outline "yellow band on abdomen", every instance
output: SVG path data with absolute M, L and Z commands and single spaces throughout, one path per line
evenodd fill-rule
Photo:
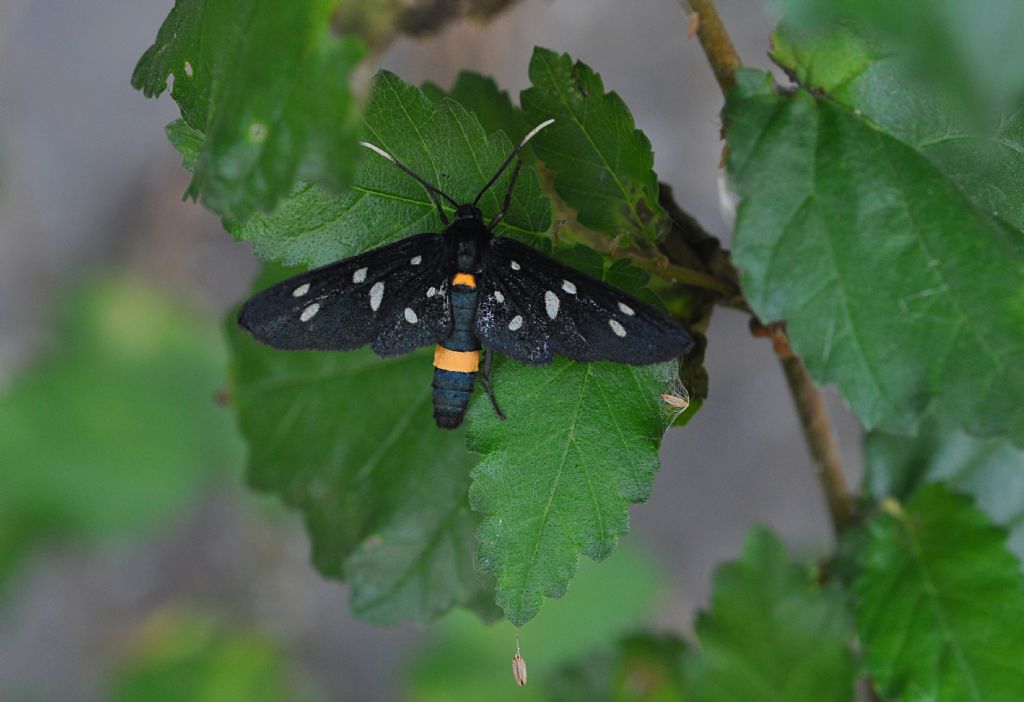
M 440 345 L 436 346 L 433 365 L 437 368 L 444 370 L 462 372 L 476 372 L 479 367 L 479 360 L 480 354 L 479 350 L 469 351 L 456 351 L 444 348 Z
M 472 288 L 476 287 L 475 277 L 471 274 L 459 272 L 452 278 L 452 286 L 461 285 Z

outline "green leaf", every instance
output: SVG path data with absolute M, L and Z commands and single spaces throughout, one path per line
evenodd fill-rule
M 230 219 L 242 221 L 257 210 L 268 211 L 302 179 L 337 191 L 350 183 L 358 137 L 358 107 L 349 86 L 350 76 L 365 50 L 358 37 L 334 37 L 329 24 L 335 0 L 299 0 L 274 4 L 257 0 L 179 0 L 159 30 L 156 41 L 141 58 L 132 75 L 132 85 L 151 98 L 164 92 L 170 75 L 174 80 L 171 92 L 189 126 L 205 135 L 189 190 L 209 208 Z
M 1019 105 L 1024 93 L 1024 56 L 1019 50 L 1019 30 L 1024 24 L 1024 6 L 1016 0 L 990 0 L 982 6 L 969 2 L 936 2 L 932 0 L 903 0 L 899 2 L 884 0 L 778 0 L 787 23 L 808 29 L 841 25 L 854 28 L 865 34 L 883 37 L 892 48 L 889 53 L 899 53 L 915 70 L 917 84 L 926 82 L 934 86 L 943 86 L 980 118 L 990 117 L 1009 106 Z
M 179 512 L 212 477 L 240 465 L 242 448 L 227 412 L 215 405 L 215 396 L 223 381 L 223 351 L 213 326 L 179 304 L 134 281 L 107 279 L 76 292 L 61 309 L 57 347 L 11 382 L 0 395 L 0 464 L 4 480 L 0 495 L 0 563 L 11 568 L 15 555 L 24 555 L 42 539 L 53 534 L 93 538 L 142 532 Z
M 483 456 L 474 470 L 470 498 L 473 509 L 487 516 L 479 529 L 481 568 L 497 577 L 497 601 L 512 624 L 521 625 L 537 614 L 545 597 L 562 597 L 583 553 L 598 561 L 609 555 L 619 536 L 628 530 L 628 504 L 647 500 L 659 462 L 657 450 L 666 425 L 658 396 L 678 371 L 675 363 L 639 367 L 608 363 L 584 364 L 560 358 L 547 367 L 528 367 L 512 362 L 497 364 L 493 375 L 495 391 L 509 419 L 500 421 L 484 398 L 473 403 L 468 414 L 470 448 Z
M 889 496 L 905 503 L 919 488 L 929 483 L 942 482 L 957 491 L 973 496 L 979 506 L 994 522 L 1011 530 L 1009 544 L 1018 556 L 1024 556 L 1024 452 L 1005 440 L 982 440 L 971 437 L 944 422 L 932 420 L 923 423 L 916 437 L 897 436 L 876 431 L 869 433 L 865 440 L 866 471 L 865 476 L 865 490 L 878 502 Z
M 856 583 L 858 629 L 869 673 L 884 696 L 905 701 L 1015 701 L 1024 698 L 1024 668 L 1020 666 L 1024 642 L 1024 583 L 1020 564 L 1005 546 L 1007 532 L 994 526 L 965 496 L 952 494 L 940 485 L 930 485 L 918 490 L 903 509 L 894 501 L 868 523 L 869 534 L 861 554 L 863 566 Z
M 471 463 L 462 433 L 438 431 L 431 416 L 431 352 L 424 350 L 397 358 L 379 359 L 368 349 L 344 353 L 279 352 L 260 345 L 238 329 L 231 319 L 227 325 L 233 356 L 233 403 L 250 448 L 249 481 L 258 489 L 274 493 L 303 513 L 313 545 L 313 562 L 323 574 L 350 582 L 350 605 L 355 615 L 380 624 L 406 619 L 431 620 L 456 605 L 475 603 L 487 586 L 474 570 L 475 533 L 479 520 L 468 508 L 467 493 Z
M 529 124 L 535 125 L 553 117 L 556 121 L 537 135 L 531 143 L 536 154 L 555 175 L 554 186 L 560 197 L 577 212 L 578 222 L 615 237 L 622 236 L 637 242 L 650 242 L 658 239 L 670 229 L 670 220 L 658 201 L 659 190 L 650 142 L 635 125 L 631 113 L 616 92 L 606 93 L 600 76 L 582 62 L 574 63 L 569 56 L 538 47 L 534 51 L 529 70 L 532 87 L 521 94 L 521 103 Z
M 267 640 L 255 634 L 228 631 L 214 620 L 206 617 L 161 612 L 147 621 L 139 634 L 133 654 L 113 676 L 111 702 L 214 702 L 294 702 L 315 699 L 298 684 L 281 652 Z
M 853 700 L 854 665 L 848 646 L 852 627 L 837 591 L 818 588 L 811 570 L 790 562 L 781 543 L 769 532 L 759 528 L 750 534 L 740 561 L 721 567 L 715 575 L 710 612 L 700 614 L 695 626 L 701 649 L 688 652 L 683 662 L 687 702 L 776 702 L 816 700 Z
M 508 624 L 488 626 L 475 617 L 456 611 L 439 623 L 436 634 L 428 645 L 418 648 L 411 670 L 408 698 L 423 702 L 451 700 L 486 700 L 490 702 L 520 702 L 550 698 L 549 691 L 561 674 L 560 666 L 599 647 L 611 646 L 618 638 L 642 625 L 650 617 L 665 578 L 651 558 L 638 551 L 627 541 L 602 564 L 583 562 L 571 590 L 564 599 L 549 603 L 540 614 L 519 632 L 523 654 L 528 665 L 529 683 L 524 689 L 513 684 L 510 662 L 514 648 L 514 633 Z
M 734 260 L 743 272 L 743 289 L 760 319 L 784 319 L 793 345 L 818 383 L 836 382 L 858 417 L 868 426 L 906 433 L 933 402 L 973 434 L 1009 436 L 1024 444 L 1024 406 L 1018 401 L 1024 390 L 1024 262 L 1003 225 L 978 208 L 969 196 L 918 149 L 840 104 L 799 89 L 791 94 L 776 93 L 767 74 L 744 71 L 726 109 L 730 121 L 728 170 L 733 183 L 742 198 L 735 231 Z
M 468 71 L 462 71 L 458 75 L 453 87 L 446 93 L 436 85 L 429 83 L 423 86 L 423 91 L 436 102 L 442 102 L 445 96 L 453 99 L 469 111 L 475 114 L 486 132 L 491 133 L 501 130 L 515 143 L 519 142 L 533 125 L 528 125 L 525 117 L 520 109 L 512 104 L 509 94 L 499 88 L 493 78 Z
M 339 198 L 325 193 L 314 185 L 300 185 L 270 215 L 257 215 L 241 225 L 228 225 L 232 235 L 252 242 L 255 251 L 262 259 L 319 266 L 425 231 L 439 231 L 442 226 L 433 204 L 417 182 L 384 159 L 372 153 L 365 159 L 350 194 Z M 396 75 L 383 71 L 378 74 L 365 114 L 365 128 L 369 141 L 386 150 L 459 202 L 471 201 L 512 150 L 512 143 L 502 133 L 486 134 L 475 116 L 450 99 L 433 102 L 416 87 L 405 84 Z M 550 202 L 541 192 L 539 180 L 532 168 L 525 168 L 519 176 L 510 211 L 496 229 L 496 234 L 540 235 L 550 227 Z M 506 172 L 488 191 L 479 203 L 486 217 L 499 211 L 510 173 Z
M 563 667 L 548 685 L 551 690 L 548 702 L 674 702 L 685 699 L 682 669 L 683 654 L 687 647 L 677 636 L 636 633 L 619 640 L 612 651 L 591 656 L 585 660 Z

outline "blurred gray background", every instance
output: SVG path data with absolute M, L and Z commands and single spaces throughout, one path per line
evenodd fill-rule
M 170 9 L 171 0 L 5 0 L 0 6 L 0 383 L 37 356 L 52 338 L 52 305 L 61 291 L 99 270 L 127 267 L 180 293 L 212 314 L 222 313 L 244 296 L 257 265 L 247 245 L 234 242 L 214 217 L 193 203 L 179 202 L 188 180 L 162 129 L 179 114 L 169 96 L 149 101 L 128 85 L 132 68 Z M 334 699 L 391 699 L 402 658 L 419 643 L 423 630 L 412 625 L 383 629 L 362 624 L 346 614 L 345 587 L 319 578 L 307 561 L 308 544 L 296 518 L 268 526 L 214 490 L 180 521 L 145 540 L 84 551 L 58 548 L 36 558 L 16 580 L 0 619 L 0 690 L 31 689 L 50 699 L 98 699 L 101 672 L 117 654 L 127 627 L 154 604 L 181 597 L 207 601 L 276 634 Z M 634 541 L 650 549 L 667 570 L 670 586 L 656 623 L 660 628 L 688 631 L 694 609 L 706 604 L 713 567 L 739 554 L 746 531 L 758 522 L 772 526 L 795 553 L 810 557 L 826 551 L 832 538 L 823 502 L 780 369 L 767 341 L 750 338 L 745 316 L 717 309 L 711 326 L 707 362 L 711 385 L 709 401 L 688 427 L 667 435 L 652 500 L 632 509 Z M 619 92 L 653 144 L 658 175 L 673 186 L 677 200 L 726 243 L 729 231 L 719 212 L 717 189 L 721 95 L 697 41 L 686 38 L 686 14 L 674 0 L 525 0 L 484 27 L 464 22 L 423 40 L 399 39 L 380 62 L 410 82 L 449 85 L 462 68 L 491 75 L 514 96 L 527 85 L 527 65 L 534 44 L 568 52 L 600 72 L 607 88 Z M 719 8 L 746 65 L 765 68 L 773 19 L 769 6 L 754 0 L 719 0 Z M 828 403 L 851 481 L 859 476 L 859 428 L 833 392 Z

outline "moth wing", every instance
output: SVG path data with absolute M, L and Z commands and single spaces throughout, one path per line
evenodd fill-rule
M 516 360 L 536 364 L 549 363 L 555 354 L 586 362 L 604 360 L 639 365 L 665 361 L 690 351 L 694 339 L 665 313 L 618 289 L 557 261 L 513 239 L 499 237 L 490 241 L 490 252 L 481 279 L 476 318 L 476 333 L 484 345 Z
M 446 272 L 448 256 L 441 234 L 425 233 L 292 277 L 256 294 L 243 305 L 238 316 L 238 324 L 260 342 L 278 349 L 343 351 L 357 348 L 370 343 L 377 354 L 384 356 L 404 354 L 420 346 L 436 343 L 451 335 L 452 321 Z

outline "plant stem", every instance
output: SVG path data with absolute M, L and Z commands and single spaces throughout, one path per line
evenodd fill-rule
M 686 0 L 692 12 L 697 15 L 697 36 L 705 52 L 723 94 L 726 95 L 736 86 L 735 71 L 743 65 L 736 51 L 715 7 L 713 0 Z
M 806 440 L 821 484 L 826 497 L 833 530 L 838 538 L 852 521 L 853 517 L 854 498 L 847 485 L 825 405 L 819 392 L 799 357 L 792 352 L 782 324 L 777 323 L 764 326 L 752 319 L 751 326 L 754 336 L 765 336 L 771 339 L 773 348 L 781 363 L 791 393 L 793 397 Z

